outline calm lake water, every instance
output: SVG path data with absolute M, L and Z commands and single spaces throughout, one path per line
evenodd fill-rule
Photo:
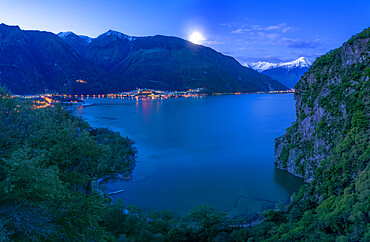
M 122 189 L 126 191 L 113 197 L 122 199 L 125 204 L 134 204 L 146 210 L 169 210 L 181 215 L 186 214 L 188 210 L 202 203 L 215 207 L 221 211 L 227 212 L 231 217 L 240 216 L 251 216 L 281 201 L 288 201 L 291 194 L 303 184 L 302 180 L 274 167 L 274 139 L 282 135 L 295 119 L 294 99 L 292 94 L 279 95 L 257 94 L 244 95 L 220 96 L 198 98 L 184 98 L 161 100 L 93 99 L 84 99 L 89 103 L 95 103 L 95 105 L 76 109 L 76 113 L 89 122 L 94 127 L 106 127 L 119 132 L 135 141 L 138 152 L 138 161 L 131 181 L 118 181 L 106 184 L 108 192 Z

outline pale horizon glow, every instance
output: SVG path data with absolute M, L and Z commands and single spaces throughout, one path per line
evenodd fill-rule
M 206 39 L 202 34 L 196 31 L 195 32 L 191 32 L 193 33 L 189 36 L 189 41 L 195 44 L 201 45 L 200 44 L 204 43 L 204 42 Z

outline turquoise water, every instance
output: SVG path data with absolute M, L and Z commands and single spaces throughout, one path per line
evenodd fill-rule
M 303 184 L 302 180 L 274 167 L 274 139 L 283 134 L 295 118 L 294 98 L 292 94 L 279 95 L 257 94 L 244 95 L 220 96 L 198 98 L 184 98 L 161 100 L 91 99 L 84 99 L 89 103 L 95 103 L 95 105 L 77 109 L 75 114 L 80 115 L 94 127 L 107 127 L 133 139 L 138 150 L 138 161 L 131 181 L 118 181 L 106 184 L 108 192 L 122 189 L 126 191 L 113 197 L 122 199 L 125 204 L 134 204 L 146 210 L 169 210 L 181 215 L 197 205 L 204 203 L 226 212 L 231 216 L 251 216 L 281 201 L 288 201 L 289 197 Z

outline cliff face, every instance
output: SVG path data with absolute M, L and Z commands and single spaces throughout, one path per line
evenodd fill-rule
M 352 125 L 366 125 L 369 118 L 369 96 L 370 90 L 369 86 L 370 68 L 370 27 L 363 32 L 353 37 L 341 47 L 317 59 L 310 68 L 295 86 L 296 91 L 295 95 L 297 120 L 288 128 L 286 133 L 275 140 L 275 162 L 278 168 L 286 170 L 295 175 L 304 178 L 308 183 L 315 178 L 315 169 L 320 166 L 321 162 L 327 159 L 333 154 L 333 150 L 346 136 Z

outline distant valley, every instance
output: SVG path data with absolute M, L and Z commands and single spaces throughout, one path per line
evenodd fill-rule
M 108 93 L 132 90 L 136 88 L 150 88 L 164 90 L 182 90 L 198 88 L 204 88 L 210 93 L 283 91 L 289 89 L 273 78 L 241 65 L 233 58 L 222 54 L 210 48 L 195 44 L 180 38 L 157 35 L 148 37 L 133 37 L 111 30 L 95 38 L 77 35 L 71 32 L 60 33 L 57 35 L 49 32 L 22 30 L 17 26 L 11 26 L 0 24 L 0 84 L 16 94 L 44 93 L 49 92 L 76 94 L 89 94 Z

